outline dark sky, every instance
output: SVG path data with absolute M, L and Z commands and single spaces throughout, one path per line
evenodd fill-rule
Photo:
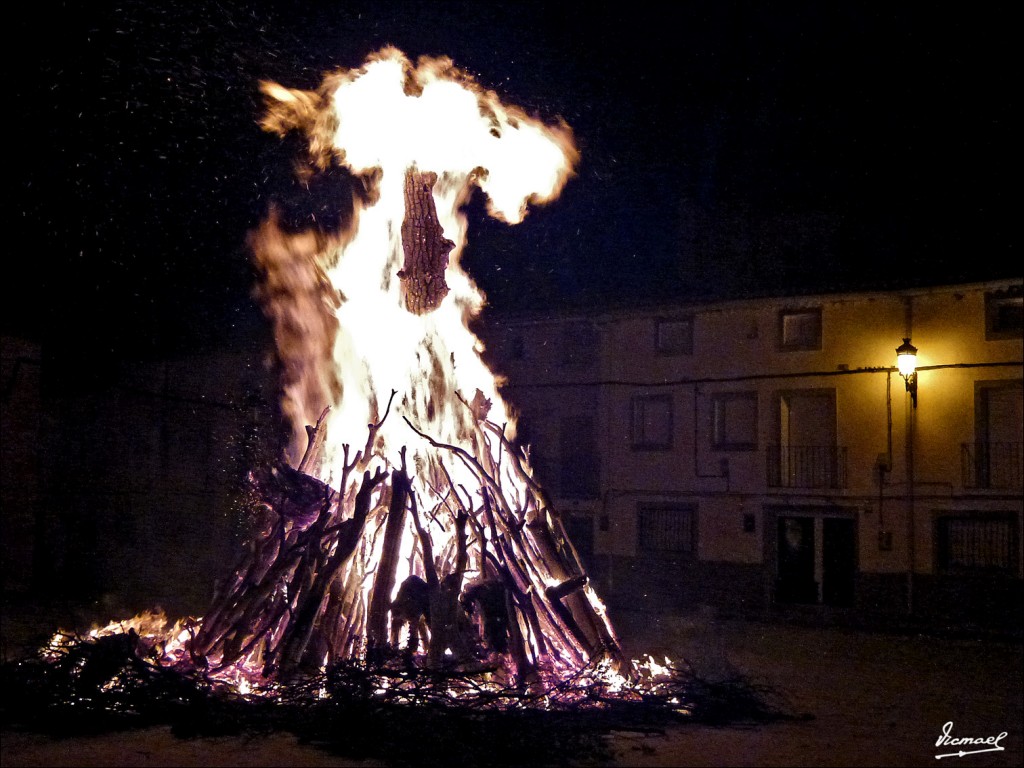
M 110 354 L 145 354 L 245 342 L 263 322 L 249 294 L 254 280 L 244 238 L 275 200 L 296 223 L 331 220 L 343 183 L 334 175 L 302 188 L 290 176 L 295 148 L 258 129 L 260 79 L 311 89 L 329 69 L 358 66 L 367 54 L 390 42 L 411 55 L 446 55 L 504 97 L 549 120 L 560 115 L 573 127 L 582 156 L 579 172 L 559 199 L 514 227 L 487 222 L 473 203 L 466 263 L 497 309 L 835 289 L 932 284 L 1019 275 L 1007 201 L 1016 183 L 1010 116 L 1017 95 L 1010 69 L 1010 18 L 986 5 L 921 13 L 918 4 L 681 2 L 677 3 L 339 2 L 126 2 L 78 4 L 39 0 L 20 11 L 11 35 L 27 48 L 8 75 L 13 236 L 3 282 L 3 328 Z

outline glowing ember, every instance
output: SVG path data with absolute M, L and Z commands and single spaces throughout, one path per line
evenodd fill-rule
M 339 210 L 354 210 L 344 232 L 287 232 L 273 214 L 252 236 L 253 255 L 263 275 L 258 294 L 273 325 L 282 374 L 282 406 L 294 429 L 286 464 L 252 471 L 253 506 L 259 518 L 253 541 L 205 618 L 167 628 L 162 616 L 113 625 L 99 632 L 129 632 L 149 657 L 200 671 L 243 692 L 355 659 L 475 673 L 474 692 L 513 684 L 545 691 L 572 679 L 620 696 L 671 678 L 671 662 L 628 662 L 555 510 L 534 478 L 527 455 L 513 444 L 514 421 L 469 324 L 484 305 L 484 297 L 459 264 L 468 225 L 461 210 L 476 187 L 487 196 L 489 213 L 512 225 L 522 220 L 530 206 L 558 196 L 578 159 L 571 131 L 564 123 L 547 124 L 505 104 L 446 59 L 421 59 L 415 67 L 401 52 L 388 47 L 358 68 L 330 74 L 315 93 L 264 83 L 267 131 L 305 134 L 314 170 L 344 167 L 354 180 L 353 200 L 338 200 Z M 400 695 L 401 683 L 381 678 L 378 695 Z

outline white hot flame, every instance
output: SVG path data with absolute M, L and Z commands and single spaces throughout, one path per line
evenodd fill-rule
M 378 434 L 376 453 L 393 465 L 402 446 L 410 446 L 414 458 L 423 441 L 410 430 L 405 419 L 436 440 L 474 451 L 472 416 L 465 404 L 479 391 L 491 404 L 489 419 L 514 431 L 514 418 L 498 393 L 496 378 L 481 359 L 482 345 L 467 324 L 484 306 L 484 295 L 458 264 L 468 228 L 462 208 L 475 186 L 486 194 L 490 214 L 509 223 L 521 222 L 530 205 L 555 198 L 571 175 L 578 157 L 569 127 L 562 123 L 547 125 L 502 102 L 445 58 L 421 58 L 415 67 L 397 49 L 387 48 L 374 55 L 362 68 L 338 73 L 326 79 L 322 98 L 264 83 L 271 115 L 263 125 L 281 131 L 301 124 L 311 135 L 310 146 L 322 148 L 354 174 L 363 178 L 371 192 L 357 208 L 348 232 L 315 258 L 340 299 L 330 310 L 337 324 L 311 322 L 308 316 L 294 318 L 303 329 L 302 344 L 332 349 L 292 390 L 334 394 L 333 402 L 295 402 L 291 407 L 297 455 L 305 448 L 305 425 L 315 423 L 323 405 L 330 405 L 319 476 L 326 482 L 338 481 L 345 443 L 357 448 L 368 424 L 379 422 L 394 390 L 394 408 Z M 431 194 L 444 237 L 454 243 L 444 275 L 449 291 L 436 310 L 415 315 L 402 306 L 400 270 L 403 266 L 402 224 L 405 217 L 404 178 L 409 170 L 438 175 Z M 289 117 L 276 121 L 275 108 Z M 310 340 L 316 333 L 334 337 Z

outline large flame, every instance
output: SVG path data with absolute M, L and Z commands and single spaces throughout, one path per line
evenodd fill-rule
M 486 194 L 490 214 L 512 224 L 523 220 L 530 203 L 548 201 L 560 193 L 578 157 L 570 128 L 563 123 L 547 125 L 502 102 L 445 58 L 421 58 L 415 68 L 400 51 L 390 48 L 378 52 L 361 68 L 329 75 L 318 94 L 287 89 L 271 82 L 262 85 L 271 106 L 263 126 L 280 134 L 300 127 L 308 133 L 311 149 L 321 163 L 338 162 L 365 181 L 369 193 L 358 202 L 348 231 L 327 244 L 310 235 L 284 234 L 272 219 L 262 227 L 254 248 L 266 271 L 308 283 L 270 295 L 268 306 L 281 328 L 300 330 L 278 336 L 279 350 L 288 361 L 301 361 L 302 370 L 293 370 L 285 405 L 294 427 L 293 459 L 306 447 L 305 425 L 315 423 L 324 406 L 331 405 L 320 478 L 328 482 L 334 477 L 343 442 L 356 439 L 381 418 L 394 389 L 401 414 L 438 440 L 472 449 L 472 415 L 458 399 L 473 400 L 477 391 L 492 405 L 491 418 L 513 427 L 512 415 L 498 393 L 496 378 L 481 360 L 482 343 L 469 329 L 469 321 L 484 307 L 484 295 L 459 264 L 468 228 L 462 209 L 475 185 Z M 407 311 L 402 302 L 403 222 L 407 213 L 403 188 L 409 171 L 437 175 L 432 194 L 443 236 L 453 244 L 443 278 L 449 291 L 436 309 L 421 315 Z M 409 443 L 413 436 L 401 419 L 390 419 L 381 427 L 382 455 Z

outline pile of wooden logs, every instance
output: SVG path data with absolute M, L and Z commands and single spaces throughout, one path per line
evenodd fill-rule
M 323 440 L 327 408 L 309 432 L 308 449 L 296 469 L 284 464 L 250 473 L 250 489 L 259 524 L 230 581 L 215 599 L 190 647 L 194 664 L 211 672 L 239 664 L 267 679 L 287 679 L 356 657 L 379 663 L 394 659 L 431 668 L 487 669 L 523 686 L 606 660 L 626 678 L 633 674 L 563 525 L 530 472 L 526 456 L 477 407 L 478 455 L 434 440 L 406 420 L 417 447 L 416 466 L 432 483 L 414 482 L 403 447 L 393 467 L 373 447 L 382 422 L 370 425 L 365 447 L 350 458 L 348 445 L 337 489 L 308 474 Z M 477 488 L 456 487 L 448 468 L 458 461 L 476 477 Z M 399 569 L 403 536 L 415 535 L 413 553 Z M 408 573 L 396 591 L 398 573 Z M 435 487 L 436 478 L 443 478 L 446 488 Z
M 268 679 L 288 679 L 356 658 L 382 664 L 394 659 L 428 669 L 486 669 L 515 685 L 549 681 L 605 660 L 624 678 L 634 676 L 560 518 L 534 478 L 526 453 L 507 438 L 504 426 L 488 420 L 491 402 L 479 392 L 467 401 L 440 376 L 442 393 L 419 406 L 401 397 L 391 419 L 403 419 L 407 428 L 381 430 L 392 409 L 394 390 L 380 421 L 369 424 L 364 447 L 352 454 L 349 445 L 322 467 L 328 407 L 307 430 L 306 452 L 294 467 L 284 463 L 249 473 L 256 530 L 229 583 L 219 592 L 190 645 L 194 665 L 211 673 L 236 667 Z M 336 376 L 307 375 L 308 369 L 329 370 L 338 324 L 335 314 L 348 290 L 328 289 L 317 247 L 329 245 L 310 235 L 290 237 L 271 227 L 253 242 L 265 279 L 260 295 L 274 324 L 288 392 L 318 382 L 284 407 L 300 441 L 311 403 L 340 402 L 341 389 Z M 401 268 L 394 271 L 401 285 L 401 307 L 414 316 L 425 317 L 441 308 L 450 290 L 446 277 L 454 243 L 445 237 L 433 196 L 438 174 L 411 168 L 405 170 Z M 444 443 L 420 427 L 432 420 L 436 401 L 456 410 L 458 444 Z M 442 370 L 441 352 L 423 349 L 432 370 Z M 378 395 L 374 391 L 368 410 L 378 419 Z M 424 384 L 411 384 L 408 392 L 423 390 Z

